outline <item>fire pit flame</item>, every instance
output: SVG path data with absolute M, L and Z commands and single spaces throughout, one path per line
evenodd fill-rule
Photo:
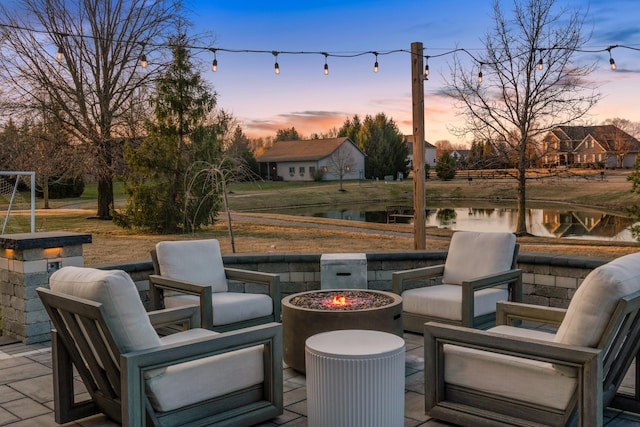
M 346 297 L 341 295 L 342 296 L 334 295 L 332 299 L 331 304 L 341 306 L 347 305 L 348 302 L 347 301 Z
M 391 304 L 394 300 L 390 297 L 380 293 L 355 290 L 342 290 L 340 291 L 321 291 L 309 292 L 294 296 L 290 301 L 292 305 L 310 309 L 347 311 L 353 311 L 376 308 Z

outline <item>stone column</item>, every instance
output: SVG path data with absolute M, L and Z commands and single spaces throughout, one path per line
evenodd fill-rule
M 36 292 L 37 287 L 48 287 L 49 275 L 64 266 L 83 266 L 83 244 L 92 242 L 91 234 L 74 233 L 61 231 L 57 232 L 24 233 L 0 235 L 0 290 L 2 310 L 2 337 L 11 337 L 28 344 L 50 340 L 51 322 Z

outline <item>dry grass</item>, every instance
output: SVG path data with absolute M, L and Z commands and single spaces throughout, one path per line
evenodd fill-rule
M 361 203 L 412 204 L 412 181 L 398 183 L 370 182 L 345 182 L 346 192 L 338 192 L 336 183 L 307 183 L 301 184 L 271 183 L 234 185 L 230 200 L 234 217 L 232 221 L 236 253 L 271 253 L 370 252 L 402 251 L 413 250 L 414 243 L 412 226 L 397 224 L 389 225 L 308 217 L 250 213 L 257 208 L 303 206 L 322 204 L 333 206 L 347 206 Z M 233 253 L 225 216 L 221 215 L 219 222 L 205 231 L 192 235 L 151 235 L 121 229 L 109 221 L 90 219 L 95 213 L 95 201 L 91 200 L 55 201 L 55 207 L 66 209 L 38 210 L 37 215 L 38 228 L 42 230 L 62 230 L 91 233 L 94 242 L 84 247 L 86 265 L 128 261 L 148 260 L 150 251 L 158 241 L 170 239 L 216 238 L 220 240 L 224 253 Z M 622 212 L 625 206 L 640 202 L 637 195 L 630 192 L 631 187 L 626 178 L 628 172 L 607 172 L 605 179 L 599 179 L 599 173 L 565 178 L 556 177 L 532 180 L 527 183 L 527 200 L 566 203 L 595 207 L 613 212 Z M 473 200 L 513 200 L 516 196 L 515 181 L 510 179 L 475 179 L 470 183 L 462 177 L 453 181 L 428 180 L 426 187 L 428 205 L 435 200 L 446 200 L 448 204 Z M 535 252 L 612 258 L 639 250 L 639 243 L 610 242 L 526 237 L 519 239 L 522 252 Z M 427 228 L 426 244 L 427 250 L 446 250 L 451 231 Z

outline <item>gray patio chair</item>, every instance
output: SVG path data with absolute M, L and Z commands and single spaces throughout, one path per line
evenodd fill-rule
M 516 266 L 519 247 L 514 234 L 499 232 L 474 232 L 460 231 L 453 234 L 446 259 L 444 264 L 396 272 L 392 273 L 393 292 L 403 296 L 403 329 L 422 335 L 425 321 L 435 321 L 483 329 L 495 324 L 495 305 L 500 300 L 522 301 L 522 273 Z
M 52 344 L 55 420 L 59 423 L 66 423 L 101 412 L 126 426 L 161 425 L 230 425 L 247 426 L 266 421 L 283 413 L 282 374 L 282 325 L 275 323 L 224 333 L 197 328 L 176 333 L 162 338 L 157 335 L 152 325 L 156 321 L 162 324 L 179 320 L 189 320 L 198 309 L 197 305 L 146 314 L 134 283 L 125 272 L 116 270 L 107 271 L 88 268 L 66 267 L 51 275 L 50 289 L 38 288 L 38 293 L 53 323 Z M 76 403 L 74 395 L 74 366 L 85 385 L 91 399 Z
M 178 307 L 184 305 L 199 304 L 202 315 L 201 322 L 202 327 L 221 332 L 280 320 L 280 282 L 279 275 L 275 274 L 224 267 L 219 242 L 213 238 L 203 240 L 171 241 L 159 242 L 151 253 L 155 274 L 149 276 L 152 305 L 154 309 Z M 230 292 L 229 281 L 239 281 L 253 287 L 250 292 Z
M 426 413 L 437 419 L 467 426 L 533 425 L 556 426 L 574 425 L 585 426 L 601 426 L 603 422 L 603 408 L 610 406 L 638 413 L 640 409 L 637 365 L 634 393 L 616 394 L 640 346 L 640 252 L 619 258 L 592 271 L 579 287 L 566 310 L 516 303 L 499 303 L 498 308 L 498 326 L 485 331 L 430 322 L 425 325 L 425 397 Z M 514 326 L 514 322 L 522 320 L 559 325 L 556 332 Z

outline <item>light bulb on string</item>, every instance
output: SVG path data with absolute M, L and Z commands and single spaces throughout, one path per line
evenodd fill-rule
M 328 75 L 329 73 L 329 69 L 327 61 L 328 54 L 327 53 L 323 53 L 324 57 L 325 55 L 324 71 L 324 75 Z
M 617 68 L 615 61 L 613 58 L 611 54 L 611 50 L 616 46 L 609 46 L 606 50 L 608 51 L 610 58 L 609 63 L 610 61 L 610 66 L 611 70 L 615 71 Z
M 273 51 L 272 54 L 273 54 L 275 58 L 274 71 L 276 75 L 279 75 L 280 73 L 280 68 L 277 59 L 279 52 L 275 51 Z
M 218 67 L 218 63 L 216 55 L 216 49 L 212 50 L 214 57 L 212 64 L 212 72 L 217 72 Z
M 538 62 L 537 67 L 539 70 L 543 70 L 544 66 L 543 64 L 543 60 L 541 57 Z
M 374 71 L 374 73 L 378 73 L 379 68 L 378 59 L 378 52 L 373 52 L 375 56 Z
M 58 46 L 57 54 L 56 57 L 59 62 L 63 60 L 63 53 L 62 46 Z
M 145 54 L 143 54 L 145 53 L 141 54 L 140 59 L 141 67 L 143 68 L 147 68 L 148 64 L 147 58 Z
M 429 56 L 425 56 L 425 61 L 426 63 L 424 73 L 424 79 L 427 80 L 428 80 L 429 72 L 429 66 L 428 62 Z

